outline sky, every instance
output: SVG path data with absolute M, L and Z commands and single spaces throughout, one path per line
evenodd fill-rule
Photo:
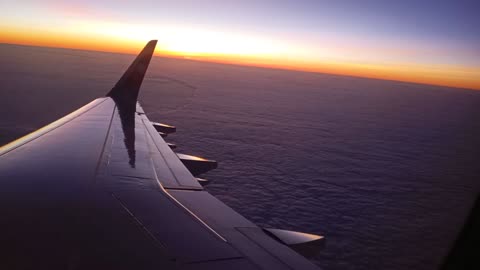
M 212 0 L 196 1 L 149 1 L 145 0 L 129 1 L 92 0 L 74 1 L 12 1 L 0 0 L 0 43 L 8 43 L 130 53 L 137 53 L 148 40 L 158 39 L 156 55 L 230 63 L 387 79 L 476 89 L 480 89 L 480 1 L 409 0 L 397 1 L 365 0 L 361 1 L 345 0 L 249 1 Z

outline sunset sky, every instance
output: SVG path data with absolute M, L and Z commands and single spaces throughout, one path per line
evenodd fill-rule
M 78 1 L 12 1 L 0 0 L 0 43 L 10 43 L 83 49 L 129 53 L 136 53 L 148 40 L 159 39 L 156 55 L 193 58 L 193 59 L 341 74 L 480 89 L 480 1 L 405 0 L 401 1 L 353 0 L 324 1 L 320 0 L 304 1 L 232 1 L 228 0 L 188 1 L 149 1 L 145 0 L 129 1 L 90 0 Z

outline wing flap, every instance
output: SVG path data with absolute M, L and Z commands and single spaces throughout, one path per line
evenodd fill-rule
M 177 199 L 179 202 L 188 208 L 220 234 L 240 252 L 263 269 L 319 269 L 303 257 L 286 246 L 280 244 L 268 235 L 264 233 L 263 229 L 257 226 L 223 203 L 212 195 L 205 191 L 167 190 L 167 192 Z
M 152 154 L 156 173 L 159 180 L 164 188 L 181 189 L 196 189 L 200 190 L 203 189 L 196 179 L 178 158 L 161 136 L 157 132 L 146 115 L 140 115 L 147 134 L 149 137 L 148 141 L 152 144 L 157 151 L 152 151 Z

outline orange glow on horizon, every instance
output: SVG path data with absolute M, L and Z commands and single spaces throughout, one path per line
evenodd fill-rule
M 159 42 L 156 51 L 156 55 L 222 63 L 294 70 L 381 79 L 473 89 L 480 90 L 480 68 L 476 68 L 453 66 L 434 66 L 373 64 L 355 63 L 327 60 L 309 59 L 305 57 L 285 56 L 283 52 L 291 49 L 286 45 L 278 45 L 260 41 L 260 47 L 239 45 L 233 48 L 225 47 L 225 41 L 218 38 L 214 35 L 198 36 L 193 38 L 199 38 L 212 39 L 208 42 L 204 41 L 197 44 L 190 42 L 185 37 L 192 33 L 177 36 L 175 40 L 168 42 Z M 134 54 L 138 53 L 148 40 L 148 33 L 137 33 L 134 39 L 128 40 L 115 32 L 108 34 L 103 34 L 111 29 L 107 27 L 98 29 L 90 32 L 64 31 L 60 32 L 50 31 L 39 31 L 17 27 L 1 26 L 0 31 L 0 43 L 8 43 L 26 45 L 52 47 Z M 84 27 L 91 27 L 89 24 Z

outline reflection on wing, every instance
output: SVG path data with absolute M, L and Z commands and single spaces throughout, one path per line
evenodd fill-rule
M 125 136 L 124 140 L 126 149 L 127 149 L 129 158 L 129 163 L 132 168 L 135 168 L 135 118 L 136 104 L 140 87 L 142 83 L 149 64 L 151 60 L 157 41 L 152 39 L 145 47 L 130 66 L 113 88 L 107 95 L 115 101 L 121 121 L 123 131 Z
M 121 123 L 124 136 L 125 147 L 127 151 L 129 158 L 129 163 L 132 168 L 135 168 L 135 104 L 130 107 L 128 103 L 118 102 L 114 100 L 117 108 Z

